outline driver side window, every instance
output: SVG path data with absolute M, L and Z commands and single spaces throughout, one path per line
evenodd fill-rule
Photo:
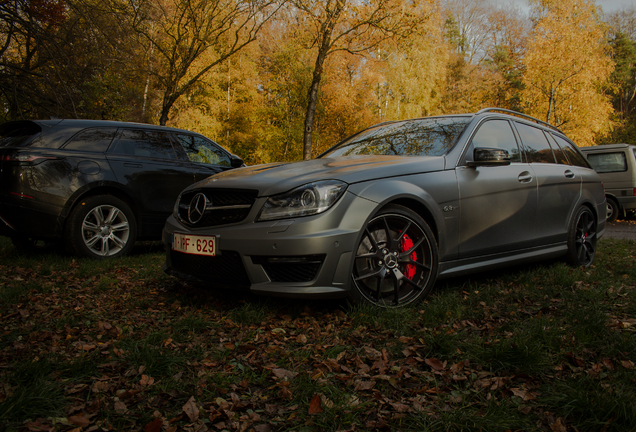
M 483 123 L 472 138 L 472 150 L 478 147 L 493 148 L 497 148 L 507 150 L 510 156 L 511 163 L 517 162 L 521 162 L 521 156 L 516 139 L 509 122 L 505 120 L 490 120 Z

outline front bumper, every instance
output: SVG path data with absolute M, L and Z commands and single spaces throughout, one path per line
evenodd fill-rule
M 333 208 L 319 215 L 274 221 L 253 222 L 262 204 L 258 199 L 246 220 L 239 224 L 192 230 L 182 225 L 172 216 L 167 220 L 163 233 L 163 239 L 167 252 L 166 261 L 163 268 L 166 273 L 213 288 L 236 289 L 247 289 L 261 294 L 313 298 L 346 296 L 350 288 L 352 263 L 361 229 L 378 204 L 347 192 Z M 185 254 L 171 250 L 173 232 L 200 235 L 216 235 L 218 256 L 213 257 Z

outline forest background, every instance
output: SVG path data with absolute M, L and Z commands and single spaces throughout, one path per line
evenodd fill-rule
M 499 0 L 1 0 L 0 5 L 0 122 L 19 119 L 80 118 L 133 121 L 166 125 L 202 132 L 251 164 L 312 158 L 352 133 L 378 122 L 431 115 L 473 112 L 489 106 L 519 110 L 559 127 L 581 146 L 618 142 L 636 143 L 636 12 L 633 7 L 605 15 L 600 5 L 588 0 L 530 0 L 527 9 Z

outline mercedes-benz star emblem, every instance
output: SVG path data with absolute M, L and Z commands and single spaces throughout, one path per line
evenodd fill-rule
M 386 267 L 390 269 L 396 268 L 398 264 L 398 260 L 396 256 L 395 255 L 390 253 L 385 256 L 384 259 Z
M 190 223 L 195 224 L 199 222 L 202 218 L 209 201 L 206 196 L 202 193 L 197 193 L 192 199 L 188 211 L 188 219 Z

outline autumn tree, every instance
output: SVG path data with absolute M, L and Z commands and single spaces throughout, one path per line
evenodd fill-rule
M 164 126 L 169 118 L 170 111 L 177 100 L 200 81 L 211 70 L 224 62 L 256 40 L 256 36 L 262 27 L 276 12 L 284 0 L 145 0 L 135 1 L 131 0 L 113 9 L 120 17 L 132 20 L 132 27 L 149 42 L 157 64 L 150 70 L 162 92 L 159 123 Z
M 609 56 L 609 48 L 593 2 L 585 0 L 536 0 L 534 7 L 536 21 L 524 60 L 526 70 L 524 76 L 525 88 L 522 95 L 528 113 L 561 128 L 582 145 L 593 145 L 594 134 L 607 128 L 612 108 L 606 95 L 602 93 L 602 84 L 607 81 L 613 69 L 613 64 Z
M 447 66 L 451 54 L 448 43 L 444 40 L 443 27 L 441 23 L 442 16 L 437 10 L 429 18 L 425 24 L 425 31 L 411 35 L 408 39 L 396 41 L 391 40 L 384 44 L 384 49 L 382 54 L 383 64 L 379 65 L 379 69 L 382 74 L 382 81 L 376 85 L 377 105 L 378 116 L 383 119 L 402 119 L 419 117 L 437 114 L 441 114 L 443 91 L 446 80 Z
M 345 51 L 352 54 L 364 55 L 388 38 L 403 38 L 411 34 L 416 30 L 419 23 L 427 18 L 427 10 L 418 11 L 410 6 L 410 2 L 398 0 L 377 0 L 370 3 L 356 0 L 293 0 L 293 4 L 298 12 L 298 18 L 309 38 L 309 48 L 315 51 L 315 58 L 311 81 L 308 91 L 308 98 L 304 125 L 303 144 L 303 159 L 310 159 L 312 155 L 312 137 L 319 89 L 327 58 L 339 51 Z

